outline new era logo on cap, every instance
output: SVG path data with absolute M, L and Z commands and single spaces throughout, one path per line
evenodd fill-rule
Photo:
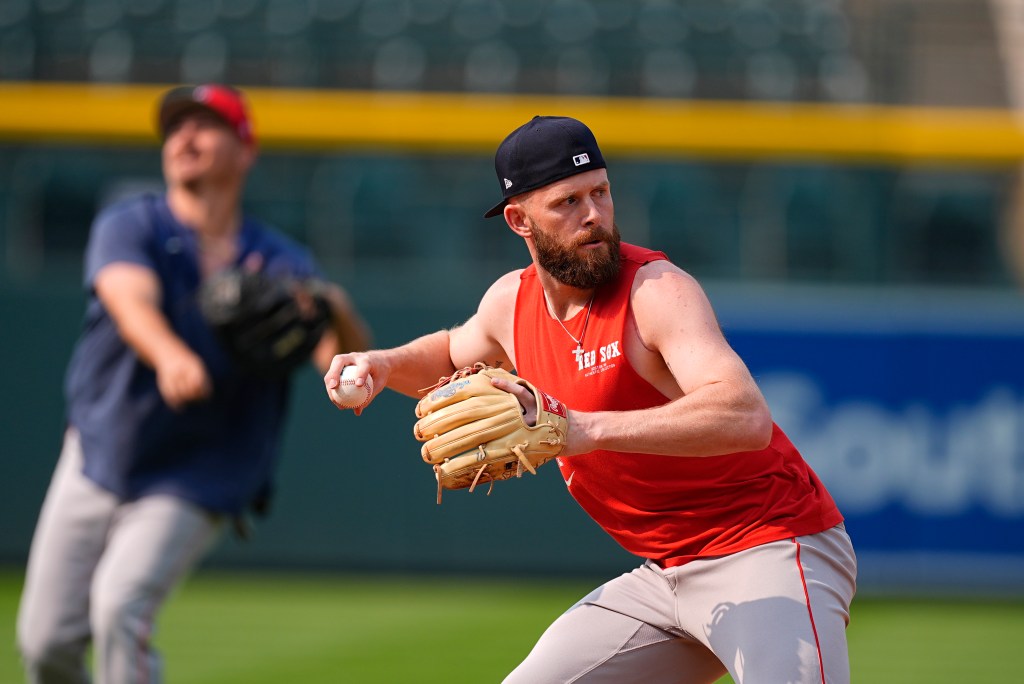
M 495 156 L 495 170 L 502 189 L 502 200 L 483 216 L 490 217 L 501 214 L 510 198 L 542 187 L 570 176 L 607 167 L 593 134 L 587 126 L 573 118 L 557 116 L 536 116 L 509 134 L 499 146 Z M 511 179 L 515 179 L 514 188 Z

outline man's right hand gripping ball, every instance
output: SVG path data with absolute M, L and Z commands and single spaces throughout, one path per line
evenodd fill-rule
M 565 445 L 568 432 L 568 415 L 565 406 L 527 381 L 504 370 L 477 363 L 440 380 L 417 405 L 414 436 L 423 443 L 421 450 L 422 459 L 433 466 L 438 485 L 438 504 L 443 489 L 474 488 L 482 480 L 491 482 L 521 476 L 524 469 L 536 475 L 536 468 L 557 456 Z M 534 425 L 528 425 L 524 419 L 524 410 L 516 396 L 493 385 L 494 377 L 524 386 L 532 393 L 537 405 L 537 418 Z

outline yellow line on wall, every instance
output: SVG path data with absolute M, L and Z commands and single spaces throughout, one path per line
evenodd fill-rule
M 268 89 L 245 89 L 252 104 L 257 133 L 263 147 L 328 152 L 357 148 L 443 153 L 460 152 L 490 155 L 506 133 L 536 114 L 558 114 L 578 117 L 593 128 L 606 154 L 645 157 L 688 157 L 750 159 L 818 159 L 857 162 L 1006 165 L 1024 161 L 1024 120 L 1007 110 L 662 100 L 653 99 Z M 153 145 L 158 142 L 153 126 L 156 102 L 167 86 L 139 85 L 134 86 L 0 82 L 0 141 Z

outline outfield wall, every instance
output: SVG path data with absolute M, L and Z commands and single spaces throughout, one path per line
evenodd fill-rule
M 773 406 L 774 415 L 835 495 L 857 547 L 864 590 L 1024 591 L 1024 366 L 1017 360 L 1024 341 L 1024 301 L 959 293 L 744 288 L 709 282 L 708 289 L 730 341 L 746 359 Z M 635 562 L 592 524 L 566 493 L 556 470 L 542 469 L 539 476 L 496 486 L 492 495 L 449 492 L 437 507 L 432 473 L 421 462 L 411 433 L 413 400 L 387 392 L 361 417 L 336 411 L 324 398 L 319 378 L 311 369 L 299 374 L 275 509 L 248 544 L 228 539 L 210 559 L 216 565 L 387 571 L 548 572 L 559 574 L 612 574 Z M 0 561 L 23 563 L 36 512 L 59 446 L 60 380 L 80 312 L 79 298 L 25 293 L 17 302 L 7 295 L 0 306 L 6 330 L 0 352 L 10 362 L 0 412 L 5 418 L 5 458 L 0 461 L 6 534 L 0 539 Z M 417 305 L 374 307 L 366 312 L 382 344 L 390 345 L 467 316 L 480 280 L 451 295 L 451 307 L 424 311 Z

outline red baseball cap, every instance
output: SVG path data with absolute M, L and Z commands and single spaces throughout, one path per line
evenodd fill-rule
M 244 95 L 238 90 L 229 86 L 218 84 L 205 84 L 196 86 L 183 86 L 172 89 L 164 95 L 158 110 L 158 125 L 161 136 L 165 139 L 168 127 L 177 117 L 191 110 L 206 110 L 215 114 L 231 127 L 242 141 L 254 145 L 256 141 L 248 108 Z

